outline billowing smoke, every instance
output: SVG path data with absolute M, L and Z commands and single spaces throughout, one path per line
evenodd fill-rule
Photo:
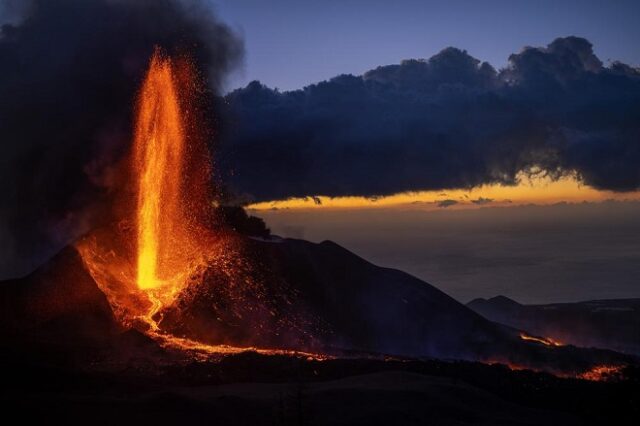
M 500 71 L 460 50 L 449 47 L 427 60 L 407 60 L 398 65 L 382 66 L 358 76 L 344 75 L 296 91 L 280 92 L 254 82 L 229 94 L 227 98 L 237 119 L 228 131 L 228 140 L 224 157 L 237 192 L 246 193 L 256 201 L 315 195 L 340 196 L 350 195 L 377 196 L 406 191 L 453 188 L 468 188 L 484 184 L 515 185 L 519 172 L 541 173 L 556 177 L 572 173 L 588 186 L 617 191 L 637 190 L 640 186 L 640 71 L 617 61 L 605 67 L 593 53 L 591 44 L 581 37 L 558 38 L 545 48 L 528 47 L 510 56 L 508 67 Z
M 226 74 L 242 56 L 242 43 L 227 27 L 218 21 L 204 0 L 50 0 L 10 1 L 0 3 L 0 129 L 0 273 L 3 277 L 27 272 L 40 258 L 91 224 L 114 185 L 113 167 L 126 151 L 131 139 L 131 121 L 134 97 L 155 45 L 160 45 L 170 54 L 188 54 L 203 73 L 213 93 L 220 87 Z

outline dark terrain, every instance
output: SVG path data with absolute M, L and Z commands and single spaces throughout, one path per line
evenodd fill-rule
M 348 359 L 325 361 L 310 361 L 294 357 L 266 356 L 248 353 L 228 357 L 217 363 L 182 362 L 165 365 L 152 364 L 147 358 L 101 370 L 98 366 L 82 369 L 64 362 L 55 363 L 32 356 L 10 357 L 3 351 L 3 415 L 17 415 L 20 420 L 63 421 L 102 424 L 130 424 L 144 422 L 163 424 L 184 423 L 234 425 L 385 425 L 392 424 L 415 425 L 582 425 L 635 424 L 640 415 L 640 377 L 637 369 L 629 368 L 624 380 L 609 382 L 562 379 L 548 374 L 529 371 L 511 371 L 505 366 L 463 362 Z
M 241 298 L 229 289 L 241 281 L 212 271 L 198 288 L 165 312 L 161 327 L 211 343 L 230 343 L 306 349 L 338 355 L 337 359 L 318 361 L 296 356 L 264 356 L 249 352 L 211 361 L 196 361 L 187 354 L 161 348 L 138 330 L 124 330 L 116 320 L 107 299 L 89 275 L 75 249 L 70 246 L 26 278 L 0 283 L 0 348 L 2 356 L 4 414 L 16 414 L 22 419 L 67 420 L 86 423 L 181 422 L 224 424 L 489 424 L 612 424 L 639 417 L 640 391 L 636 357 L 611 351 L 568 346 L 556 348 L 519 340 L 517 330 L 489 321 L 428 284 L 399 271 L 377 267 L 331 242 L 314 244 L 299 240 L 243 239 L 243 254 L 259 260 L 259 268 L 237 272 L 243 279 L 252 277 L 261 285 L 241 290 Z M 476 361 L 499 361 L 572 375 L 601 364 L 630 365 L 606 382 L 592 382 L 525 370 L 514 371 L 503 365 L 487 365 Z M 246 312 L 268 312 L 269 320 Z M 281 332 L 291 325 L 291 333 Z
M 605 348 L 631 354 L 640 355 L 640 299 L 599 300 L 571 303 L 561 303 L 541 305 L 523 305 L 504 296 L 499 296 L 489 299 L 476 299 L 468 303 L 468 307 L 492 321 L 528 331 L 537 335 L 551 337 L 564 343 L 585 347 Z
M 215 344 L 222 343 L 271 347 L 283 347 L 340 354 L 345 351 L 394 355 L 404 357 L 424 357 L 478 361 L 501 362 L 554 372 L 579 373 L 596 365 L 636 363 L 635 357 L 601 349 L 584 349 L 573 346 L 549 347 L 533 342 L 521 340 L 519 330 L 486 319 L 429 284 L 401 271 L 376 266 L 330 241 L 315 244 L 303 240 L 274 238 L 270 239 L 246 239 L 243 255 L 257 262 L 262 287 L 254 288 L 239 301 L 237 293 L 230 293 L 227 289 L 240 287 L 232 281 L 238 278 L 214 275 L 167 311 L 161 324 L 179 335 L 195 336 L 199 340 Z M 261 310 L 269 314 L 260 316 L 255 313 Z

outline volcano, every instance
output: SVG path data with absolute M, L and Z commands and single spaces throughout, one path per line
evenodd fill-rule
M 198 98 L 198 76 L 188 59 L 168 57 L 157 47 L 137 98 L 135 127 L 131 154 L 124 160 L 125 184 L 114 199 L 112 220 L 85 235 L 26 278 L 4 283 L 0 288 L 3 303 L 2 340 L 10 346 L 44 348 L 44 352 L 73 353 L 74 357 L 109 363 L 127 362 L 129 355 L 166 363 L 173 359 L 210 361 L 248 350 L 270 355 L 304 356 L 313 359 L 354 357 L 415 359 L 434 358 L 506 363 L 516 368 L 532 368 L 567 375 L 586 374 L 595 369 L 610 372 L 636 361 L 632 356 L 609 351 L 568 346 L 487 320 L 427 283 L 400 271 L 378 267 L 329 241 L 318 244 L 266 235 L 259 238 L 241 234 L 217 215 L 211 197 L 212 170 Z
M 104 220 L 26 277 L 0 283 L 0 358 L 7 374 L 0 400 L 22 417 L 35 413 L 45 418 L 95 419 L 109 423 L 152 421 L 161 424 L 213 418 L 224 424 L 259 424 L 270 418 L 273 424 L 305 424 L 306 415 L 322 424 L 395 424 L 398 411 L 407 413 L 404 423 L 423 424 L 435 419 L 440 424 L 515 424 L 548 424 L 549 418 L 573 421 L 587 417 L 608 418 L 611 410 L 623 413 L 636 406 L 637 398 L 628 398 L 638 358 L 609 350 L 580 348 L 486 319 L 431 285 L 401 271 L 376 266 L 329 240 L 321 243 L 279 238 L 252 226 L 238 226 L 237 218 L 252 222 L 241 207 L 223 205 L 211 184 L 215 181 L 207 141 L 206 121 L 201 118 L 197 75 L 187 58 L 171 58 L 156 48 L 137 98 L 132 146 L 120 166 L 122 187 L 114 188 L 111 208 Z M 592 410 L 584 413 L 585 397 Z M 363 406 L 353 415 L 353 403 Z M 612 395 L 604 404 L 602 394 Z
M 156 312 L 157 331 L 150 334 L 145 324 L 135 323 L 128 327 L 123 324 L 74 247 L 68 247 L 26 278 L 1 283 L 3 342 L 14 348 L 24 346 L 63 354 L 67 352 L 88 361 L 112 362 L 131 351 L 136 357 L 167 360 L 168 354 L 184 359 L 216 360 L 232 352 L 255 351 L 270 354 L 288 354 L 319 359 L 341 358 L 457 359 L 501 363 L 549 371 L 563 375 L 578 375 L 601 365 L 623 365 L 635 363 L 635 357 L 605 350 L 579 348 L 572 346 L 550 346 L 520 338 L 521 331 L 489 321 L 427 283 L 400 271 L 375 266 L 329 240 L 319 244 L 275 237 L 257 239 L 236 234 L 232 236 L 235 247 L 242 246 L 243 254 L 236 259 L 259 258 L 249 270 L 241 270 L 235 266 L 229 269 L 243 273 L 229 276 L 212 263 L 201 275 L 201 280 L 185 287 L 172 304 Z
M 420 416 L 408 424 L 422 424 L 427 417 L 441 424 L 549 424 L 550 417 L 564 425 L 607 421 L 637 407 L 637 397 L 628 398 L 634 382 L 591 382 L 556 377 L 581 377 L 593 380 L 618 377 L 615 371 L 602 366 L 635 365 L 635 357 L 610 351 L 551 345 L 521 338 L 522 331 L 491 322 L 425 282 L 397 270 L 375 266 L 329 240 L 318 244 L 301 240 L 244 236 L 227 230 L 224 267 L 213 261 L 176 295 L 174 302 L 155 312 L 153 331 L 145 321 L 122 322 L 122 315 L 99 286 L 76 247 L 68 246 L 27 277 L 0 283 L 0 353 L 7 372 L 2 398 L 11 412 L 43 419 L 49 417 L 79 419 L 99 412 L 103 422 L 142 418 L 162 423 L 215 417 L 230 424 L 256 424 L 268 419 L 292 423 L 313 416 L 321 424 L 389 424 L 397 419 L 397 408 Z M 550 371 L 557 376 L 520 370 L 525 367 Z

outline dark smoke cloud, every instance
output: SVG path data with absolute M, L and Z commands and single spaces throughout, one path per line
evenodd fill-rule
M 437 206 L 441 208 L 445 208 L 458 204 L 458 201 L 456 200 L 450 199 L 447 199 L 437 202 Z
M 494 200 L 490 198 L 480 197 L 474 200 L 471 200 L 471 202 L 477 205 L 484 205 L 492 203 Z
M 589 41 L 576 37 L 558 38 L 545 48 L 528 47 L 510 56 L 508 68 L 498 71 L 461 50 L 449 47 L 427 60 L 407 60 L 398 65 L 382 66 L 358 76 L 344 75 L 294 91 L 281 93 L 255 82 L 228 95 L 227 99 L 237 120 L 229 129 L 224 154 L 230 180 L 238 192 L 260 200 L 316 195 L 339 196 L 352 195 L 377 196 L 406 191 L 473 187 L 484 184 L 516 185 L 519 172 L 540 173 L 556 177 L 573 173 L 588 186 L 617 191 L 637 190 L 640 186 L 640 71 L 617 61 L 606 67 L 594 54 Z
M 205 76 L 213 92 L 220 86 L 227 71 L 235 64 L 242 54 L 242 44 L 229 29 L 218 21 L 204 1 L 167 0 L 35 0 L 31 1 L 2 1 L 0 9 L 1 32 L 0 37 L 0 192 L 0 274 L 4 276 L 25 273 L 37 259 L 82 230 L 108 194 L 112 183 L 110 168 L 127 148 L 131 138 L 131 119 L 135 94 L 155 45 L 160 45 L 169 53 L 190 54 Z

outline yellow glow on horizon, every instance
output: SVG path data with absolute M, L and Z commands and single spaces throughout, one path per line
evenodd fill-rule
M 418 208 L 441 208 L 444 200 L 450 209 L 478 208 L 484 206 L 498 206 L 532 204 L 552 204 L 560 202 L 593 202 L 611 199 L 618 200 L 640 200 L 640 192 L 615 193 L 617 192 L 598 190 L 581 184 L 576 178 L 568 176 L 554 181 L 547 177 L 530 178 L 521 176 L 517 186 L 486 185 L 468 190 L 462 189 L 410 192 L 375 198 L 369 198 L 356 196 L 342 197 L 328 197 L 324 196 L 290 199 L 257 203 L 247 206 L 253 210 L 291 209 L 321 209 L 326 208 L 343 209 L 373 208 L 399 206 L 410 206 Z

